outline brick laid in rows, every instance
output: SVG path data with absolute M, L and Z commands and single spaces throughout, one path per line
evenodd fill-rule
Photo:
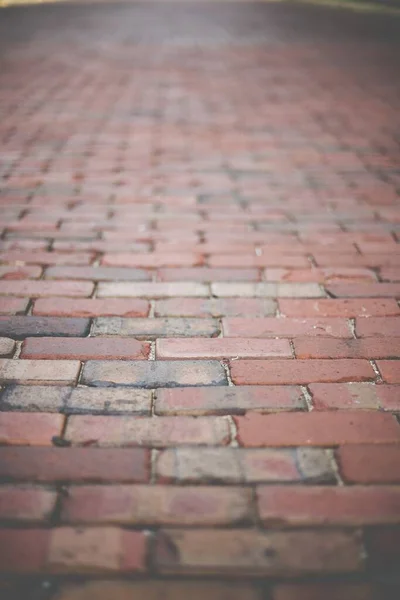
M 97 294 L 99 298 L 105 298 L 109 297 L 116 298 L 125 297 L 162 298 L 177 297 L 181 296 L 186 297 L 207 297 L 209 294 L 208 286 L 202 283 L 190 282 L 174 282 L 170 283 L 166 282 L 154 283 L 155 282 L 135 283 L 122 282 L 110 283 L 104 283 L 100 282 L 98 286 L 98 292 Z M 59 295 L 69 295 L 67 294 L 56 294 Z M 51 282 L 45 282 L 50 284 Z M 25 293 L 24 295 L 30 295 Z
M 272 526 L 277 523 L 281 526 L 313 526 L 330 525 L 350 526 L 373 525 L 384 523 L 400 523 L 400 486 L 313 486 L 290 488 L 286 486 L 266 486 L 257 488 L 258 507 L 260 519 L 265 526 Z
M 24 314 L 28 307 L 29 299 L 20 298 L 12 297 L 8 297 L 0 296 L 0 315 L 11 315 Z
M 37 522 L 46 521 L 51 515 L 55 507 L 57 492 L 39 488 L 25 487 L 14 485 L 0 485 L 0 520 L 5 521 L 13 521 L 34 523 Z
M 339 298 L 343 297 L 364 298 L 372 297 L 375 298 L 394 298 L 400 296 L 400 283 L 386 283 L 375 282 L 371 283 L 338 283 L 325 286 L 326 290 L 334 297 Z
M 400 317 L 379 317 L 377 318 L 367 318 L 369 319 L 360 318 L 356 319 L 355 328 L 356 337 L 386 337 L 390 336 L 395 337 L 400 337 Z
M 268 339 L 264 340 L 256 339 L 248 339 L 238 338 L 234 339 L 224 338 L 198 339 L 194 338 L 178 339 L 170 339 L 156 340 L 156 357 L 162 359 L 177 359 L 230 358 L 234 357 L 255 358 L 292 358 L 293 354 L 288 340 Z
M 395 597 L 391 598 L 386 596 L 384 590 L 378 591 L 378 595 L 375 595 L 375 586 L 368 584 L 345 582 L 336 583 L 336 582 L 329 581 L 322 583 L 280 583 L 274 586 L 272 592 L 271 600 L 373 600 L 377 600 L 382 597 L 382 600 L 395 600 Z
M 46 360 L 24 360 L 0 359 L 0 381 L 2 384 L 11 383 L 32 384 L 37 385 L 43 383 L 58 385 L 74 384 L 78 376 L 80 369 L 80 362 L 75 360 L 58 361 Z
M 119 482 L 123 483 L 146 482 L 150 480 L 150 458 L 149 451 L 141 448 L 120 448 L 116 449 L 100 448 L 79 448 L 43 447 L 33 446 L 28 448 L 22 447 L 0 447 L 0 477 L 7 480 L 11 479 L 16 481 L 45 483 L 70 481 L 92 483 Z
M 1 409 L 13 410 L 55 412 L 59 411 L 72 414 L 132 414 L 149 415 L 151 410 L 151 399 L 152 395 L 150 390 L 123 387 L 115 388 L 62 387 L 58 386 L 32 386 L 15 385 L 6 387 L 1 397 L 0 404 Z
M 102 265 L 125 267 L 143 267 L 147 268 L 172 267 L 189 267 L 203 264 L 203 258 L 201 254 L 187 252 L 183 253 L 156 254 L 158 253 L 145 254 L 121 253 L 115 253 L 105 254 L 102 259 Z
M 373 299 L 369 298 L 357 299 L 325 299 L 316 300 L 304 299 L 299 300 L 295 299 L 285 299 L 279 300 L 279 307 L 282 314 L 288 317 L 340 317 L 344 318 L 400 315 L 400 310 L 395 299 Z
M 151 274 L 147 271 L 141 269 L 125 268 L 91 267 L 93 266 L 81 267 L 76 267 L 58 266 L 49 268 L 45 272 L 45 279 L 69 280 L 110 281 L 147 281 L 151 280 Z
M 93 283 L 77 281 L 70 281 L 21 280 L 17 281 L 4 281 L 0 282 L 0 295 L 13 296 L 32 297 L 36 298 L 40 297 L 57 296 L 82 297 L 88 297 L 92 294 L 94 287 Z
M 390 358 L 395 358 L 400 356 L 400 338 L 392 337 L 386 338 L 379 338 L 349 339 L 343 340 L 323 338 L 302 338 L 295 339 L 293 343 L 296 357 L 301 359 L 312 358 L 336 359 L 345 358 L 365 358 L 369 359 Z
M 13 573 L 57 573 L 61 574 L 76 573 L 112 573 L 145 571 L 146 538 L 144 533 L 136 531 L 127 531 L 115 527 L 87 528 L 60 527 L 52 529 L 32 529 L 24 530 L 0 529 L 0 572 Z
M 318 284 L 312 283 L 220 283 L 212 283 L 211 286 L 212 293 L 217 297 L 245 297 L 294 298 L 313 298 L 322 297 L 325 295 Z
M 257 584 L 253 585 L 249 583 L 220 581 L 205 581 L 196 579 L 188 581 L 165 580 L 161 581 L 104 581 L 88 581 L 77 584 L 62 584 L 55 600 L 107 600 L 111 599 L 116 600 L 188 600 L 202 600 L 206 598 L 210 600 L 262 600 Z M 363 598 L 354 597 L 349 600 L 371 600 Z M 348 600 L 347 596 L 342 600 Z
M 0 337 L 0 356 L 3 357 L 7 357 L 11 356 L 14 352 L 15 348 L 15 341 L 11 339 L 4 337 Z M 1 325 L 1 320 L 0 323 Z
M 2 262 L 16 263 L 21 262 L 21 263 L 45 265 L 60 265 L 64 264 L 69 265 L 88 265 L 93 259 L 93 253 L 86 253 L 70 252 L 66 253 L 50 252 L 42 252 L 38 251 L 32 252 L 10 251 L 2 254 L 1 259 Z
M 282 482 L 334 482 L 336 478 L 333 468 L 333 462 L 329 451 L 314 448 L 282 449 L 251 449 L 224 447 L 220 448 L 177 448 L 164 450 L 158 455 L 156 465 L 156 474 L 160 482 L 195 483 L 243 483 Z
M 340 359 L 327 361 L 323 360 L 302 360 L 298 359 L 289 363 L 283 360 L 246 360 L 230 361 L 232 381 L 238 385 L 248 384 L 253 385 L 268 384 L 266 385 L 299 384 L 305 385 L 315 382 L 337 382 L 374 380 L 376 376 L 375 372 L 367 360 L 355 359 L 350 360 Z
M 299 576 L 309 574 L 353 573 L 362 570 L 364 561 L 360 535 L 351 531 L 302 531 L 268 532 L 242 529 L 232 530 L 183 530 L 160 531 L 157 537 L 156 552 L 156 566 L 161 572 L 185 574 L 201 573 L 214 574 L 224 573 L 272 576 Z
M 337 452 L 337 458 L 342 477 L 346 482 L 364 484 L 400 483 L 400 445 L 395 444 L 374 446 L 370 444 L 340 447 Z
M 159 269 L 157 276 L 160 281 L 186 281 L 207 282 L 230 281 L 253 281 L 255 282 L 260 280 L 260 272 L 256 269 L 229 269 L 219 268 L 195 267 L 193 268 L 167 268 Z
M 226 373 L 222 365 L 216 361 L 189 361 L 89 361 L 85 364 L 82 375 L 82 383 L 93 386 L 110 385 L 124 385 L 134 387 L 154 388 L 163 387 L 190 386 L 227 385 Z
M 219 334 L 219 326 L 217 321 L 209 319 L 166 318 L 136 319 L 131 319 L 118 317 L 110 318 L 101 318 L 95 320 L 92 331 L 92 336 L 134 336 L 138 338 L 179 337 L 200 337 L 204 336 L 209 337 Z
M 81 298 L 77 299 L 63 298 L 43 298 L 35 301 L 32 313 L 35 315 L 48 315 L 60 317 L 110 317 L 114 316 L 129 317 L 145 317 L 149 314 L 150 304 L 148 301 L 140 299 L 103 299 L 95 298 L 85 299 Z
M 376 363 L 384 382 L 389 383 L 400 383 L 400 360 L 380 360 Z
M 40 337 L 42 338 L 29 339 L 24 342 L 22 346 L 21 358 L 42 359 L 77 359 L 81 360 L 96 359 L 110 359 L 143 360 L 147 359 L 150 351 L 150 344 L 138 341 L 134 339 L 122 339 L 93 337 L 83 338 L 71 338 L 67 339 Z
M 365 444 L 400 443 L 400 425 L 392 415 L 367 411 L 347 411 L 339 412 L 282 413 L 263 415 L 251 413 L 247 415 L 234 417 L 238 430 L 238 439 L 240 444 L 247 447 L 300 446 L 334 446 L 344 444 Z
M 307 407 L 301 388 L 293 386 L 256 386 L 226 387 L 222 387 L 161 389 L 157 390 L 154 405 L 155 413 L 161 415 L 207 415 L 230 414 L 240 414 L 250 410 L 252 411 L 267 412 L 301 410 Z
M 309 391 L 312 397 L 312 403 L 315 410 L 332 410 L 359 409 L 363 410 L 378 409 L 382 408 L 381 400 L 382 388 L 387 386 L 377 385 L 373 383 L 356 383 L 316 383 L 309 385 Z
M 284 268 L 267 268 L 264 272 L 264 276 L 267 281 L 296 282 L 313 282 L 323 284 L 332 284 L 338 282 L 347 281 L 356 282 L 369 281 L 376 282 L 376 276 L 373 270 L 358 268 L 350 268 L 322 269 L 312 268 L 306 269 Z
M 25 339 L 26 337 L 43 336 L 65 336 L 80 337 L 86 336 L 89 332 L 90 323 L 89 319 L 79 318 L 40 317 L 33 316 L 24 316 L 0 317 L 0 333 L 11 337 L 15 339 Z
M 0 444 L 5 445 L 21 445 L 44 446 L 51 445 L 53 436 L 60 436 L 64 421 L 63 415 L 43 413 L 41 414 L 21 413 L 14 413 L 0 412 Z
M 31 279 L 36 279 L 40 277 L 42 272 L 41 268 L 37 266 L 26 266 L 6 265 L 2 265 L 0 268 L 0 279 L 5 280 Z
M 238 337 L 262 338 L 273 337 L 284 337 L 289 338 L 301 336 L 320 337 L 349 338 L 351 334 L 347 319 L 336 318 L 309 318 L 305 319 L 297 318 L 224 318 L 222 323 L 224 336 L 237 338 Z
M 87 446 L 130 446 L 165 447 L 189 444 L 194 445 L 224 445 L 230 442 L 230 431 L 228 421 L 223 417 L 200 417 L 196 418 L 183 416 L 152 418 L 141 417 L 95 416 L 71 416 L 68 420 L 65 438 L 73 444 Z
M 397 574 L 400 557 L 400 526 L 396 525 L 374 527 L 367 529 L 365 537 L 367 555 L 368 559 L 367 565 L 369 572 L 379 570 L 380 572 Z M 397 598 L 397 594 L 393 599 L 394 600 Z
M 156 301 L 155 312 L 155 316 L 200 317 L 204 317 L 211 316 L 215 317 L 228 316 L 243 316 L 248 315 L 261 317 L 267 315 L 274 315 L 276 311 L 276 302 L 271 299 L 247 298 L 173 298 L 169 299 Z
M 252 520 L 251 512 L 252 492 L 245 488 L 221 487 L 209 486 L 181 487 L 157 485 L 138 485 L 130 486 L 115 485 L 111 486 L 89 486 L 69 487 L 68 496 L 62 501 L 61 522 L 74 524 L 87 523 L 99 523 L 142 525 L 180 525 L 217 526 L 233 524 Z

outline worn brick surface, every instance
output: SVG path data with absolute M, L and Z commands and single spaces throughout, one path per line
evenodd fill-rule
M 391 0 L 365 5 L 316 6 L 287 2 L 171 2 L 64 2 L 27 7 L 2 7 L 0 22 L 0 140 L 0 574 L 0 597 L 10 600 L 284 600 L 395 600 L 400 597 L 399 576 L 400 321 L 399 96 L 399 7 Z

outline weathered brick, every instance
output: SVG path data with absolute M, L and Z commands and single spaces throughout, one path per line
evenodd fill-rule
M 224 338 L 199 339 L 195 338 L 179 339 L 171 338 L 171 339 L 156 340 L 156 357 L 162 359 L 177 359 L 230 358 L 234 357 L 257 358 L 272 358 L 276 357 L 285 358 L 291 358 L 293 357 L 290 345 L 288 340 L 268 339 L 264 340 L 256 339 L 248 339 L 238 338 L 234 339 Z
M 103 265 L 131 267 L 143 267 L 152 268 L 167 267 L 194 266 L 203 264 L 203 258 L 201 254 L 189 253 L 180 253 L 165 253 L 159 254 L 155 253 L 147 254 L 121 253 L 115 253 L 105 254 L 101 261 Z
M 322 319 L 314 318 L 301 319 L 285 318 L 226 318 L 222 320 L 224 336 L 238 338 L 236 337 L 251 338 L 284 337 L 288 338 L 301 336 L 320 337 L 349 338 L 351 335 L 347 319 L 331 318 Z
M 81 297 L 89 297 L 92 293 L 94 288 L 93 284 L 88 282 L 73 281 L 17 280 L 19 281 L 0 281 L 0 295 L 30 297 L 38 298 L 39 297 L 58 296 Z
M 219 328 L 218 324 L 215 320 L 205 319 L 167 318 L 135 319 L 131 319 L 116 317 L 112 318 L 99 318 L 95 320 L 92 331 L 93 336 L 101 335 L 106 336 L 116 335 L 117 336 L 133 336 L 148 339 L 162 337 L 191 337 L 214 336 L 219 333 Z
M 387 523 L 400 523 L 400 486 L 313 486 L 290 488 L 286 486 L 259 486 L 257 490 L 257 496 L 259 515 L 265 526 L 272 526 L 277 523 L 281 526 L 316 526 L 325 525 L 356 526 Z
M 26 266 L 6 265 L 2 265 L 0 268 L 0 279 L 7 280 L 32 279 L 40 277 L 42 270 L 39 266 Z
M 400 383 L 400 361 L 392 360 L 380 360 L 376 363 L 381 375 L 383 380 L 388 383 Z
M 158 279 L 161 281 L 186 281 L 207 282 L 230 281 L 253 281 L 255 282 L 260 280 L 260 275 L 258 269 L 229 269 L 219 268 L 197 267 L 191 268 L 167 268 L 159 269 L 157 273 Z
M 362 338 L 367 337 L 400 337 L 400 317 L 379 317 L 377 318 L 370 318 L 366 319 L 357 317 L 355 327 L 355 332 L 357 336 Z
M 51 530 L 48 551 L 46 559 L 46 570 L 57 573 L 95 573 L 142 572 L 146 570 L 145 562 L 147 546 L 145 534 L 138 531 L 126 531 L 112 527 L 96 528 L 92 527 L 88 529 L 67 527 L 62 527 Z
M 0 297 L 0 315 L 9 315 L 24 314 L 27 309 L 29 303 L 29 299 L 20 298 L 12 297 Z
M 3 357 L 7 357 L 11 356 L 14 352 L 15 348 L 15 344 L 14 340 L 8 338 L 2 337 L 0 337 L 0 356 Z
M 43 414 L 19 413 L 10 413 L 2 412 L 0 415 L 0 444 L 11 445 L 50 445 L 53 437 L 60 435 L 64 420 L 63 415 L 42 413 Z
M 156 465 L 156 471 L 158 479 L 163 482 L 194 483 L 251 483 L 274 482 L 334 482 L 335 478 L 331 458 L 327 451 L 314 448 L 306 448 L 294 450 L 288 449 L 256 449 L 224 448 L 178 448 L 165 450 L 158 455 Z
M 280 446 L 332 446 L 344 444 L 354 444 L 369 443 L 373 444 L 396 443 L 400 442 L 400 426 L 393 415 L 366 411 L 362 412 L 347 411 L 343 412 L 281 413 L 262 415 L 249 413 L 245 416 L 234 417 L 238 430 L 238 440 L 241 445 L 249 447 Z
M 251 504 L 252 498 L 250 490 L 243 488 L 204 486 L 186 487 L 153 486 L 138 485 L 130 486 L 82 486 L 69 488 L 68 497 L 63 500 L 61 520 L 68 523 L 98 523 L 148 525 L 194 525 L 205 526 L 233 524 L 251 520 Z
M 47 520 L 50 516 L 55 506 L 57 492 L 39 488 L 25 487 L 13 485 L 0 485 L 0 519 L 3 521 L 8 521 L 29 522 L 33 523 Z
M 120 268 L 98 267 L 86 266 L 80 267 L 58 266 L 49 268 L 45 272 L 45 279 L 69 280 L 110 281 L 147 281 L 151 280 L 151 274 L 147 271 L 141 269 L 127 268 Z
M 87 446 L 91 445 L 108 446 L 132 446 L 165 447 L 185 444 L 200 445 L 224 445 L 230 441 L 229 422 L 223 417 L 201 417 L 197 418 L 181 416 L 173 417 L 148 418 L 144 417 L 92 416 L 73 416 L 68 419 L 66 434 L 66 439 L 73 444 Z
M 261 600 L 257 585 L 238 581 L 232 582 L 222 581 L 205 581 L 201 580 L 181 581 L 166 580 L 160 581 L 103 581 L 88 581 L 78 584 L 66 584 L 61 586 L 55 600 L 107 600 L 111 598 L 115 600 L 139 599 L 154 600 L 201 600 L 205 598 L 209 600 Z M 353 600 L 371 600 L 356 596 Z
M 145 317 L 149 314 L 150 304 L 148 301 L 140 299 L 106 299 L 92 298 L 88 299 L 52 298 L 44 298 L 36 300 L 32 311 L 34 315 L 48 315 L 60 317 L 95 317 L 102 316 L 141 317 Z
M 134 339 L 124 339 L 93 337 L 83 338 L 70 338 L 66 339 L 60 338 L 43 337 L 39 338 L 32 338 L 25 341 L 22 346 L 21 358 L 44 359 L 77 359 L 81 360 L 96 359 L 100 359 L 143 360 L 147 359 L 150 351 L 150 344 L 138 341 Z
M 327 358 L 331 359 L 344 358 L 365 358 L 369 359 L 390 358 L 395 358 L 400 356 L 400 338 L 392 337 L 386 338 L 342 339 L 313 338 L 295 339 L 293 343 L 296 357 L 301 359 L 312 358 Z
M 389 385 L 381 384 L 378 386 L 376 386 L 376 393 L 379 399 L 380 405 L 384 410 L 396 412 L 400 412 L 400 386 L 396 385 Z
M 161 531 L 157 537 L 155 558 L 157 568 L 162 572 L 167 572 L 184 574 L 201 573 L 217 574 L 222 573 L 242 574 L 298 576 L 307 574 L 350 573 L 359 571 L 363 568 L 362 546 L 358 535 L 349 531 L 303 531 L 269 532 L 253 530 L 209 530 L 173 530 Z
M 372 409 L 380 409 L 379 390 L 380 387 L 372 383 L 344 383 L 332 384 L 316 383 L 309 385 L 309 390 L 312 396 L 312 403 L 314 408 L 318 410 L 355 409 L 367 410 Z
M 149 480 L 150 474 L 150 460 L 149 451 L 141 448 L 120 448 L 116 449 L 100 448 L 16 447 L 0 447 L 0 477 L 7 480 L 39 482 L 43 483 L 72 481 L 77 482 L 97 482 L 101 483 L 110 482 L 145 482 Z
M 11 337 L 15 339 L 25 339 L 26 337 L 43 336 L 67 336 L 77 337 L 84 336 L 89 333 L 90 322 L 89 319 L 77 318 L 39 317 L 27 316 L 0 317 L 0 333 Z
M 161 387 L 219 385 L 227 385 L 226 373 L 222 365 L 216 361 L 105 361 L 89 361 L 85 364 L 82 374 L 82 383 L 93 386 L 110 385 L 124 385 L 134 387 L 156 388 Z
M 275 253 L 269 252 L 265 255 L 245 254 L 241 253 L 233 255 L 224 254 L 222 255 L 212 255 L 209 259 L 209 265 L 212 267 L 231 267 L 235 268 L 242 267 L 280 267 L 305 268 L 309 266 L 308 258 L 304 255 L 291 253 L 286 254 L 282 253 Z
M 288 317 L 340 317 L 344 318 L 400 315 L 400 310 L 395 299 L 374 299 L 370 298 L 356 299 L 325 299 L 315 300 L 304 299 L 300 300 L 294 299 L 285 299 L 279 300 L 279 307 L 282 314 Z
M 164 298 L 184 296 L 185 297 L 205 297 L 209 295 L 208 287 L 206 284 L 194 282 L 164 282 L 156 283 L 152 282 L 136 283 L 123 282 L 109 283 L 99 282 L 97 296 L 100 298 L 113 297 L 111 298 L 130 297 L 135 298 L 139 297 L 148 298 Z
M 31 360 L 0 359 L 0 382 L 4 383 L 38 384 L 43 383 L 57 385 L 74 384 L 78 376 L 80 368 L 80 362 L 71 360 L 67 361 Z
M 103 388 L 47 386 L 26 386 L 14 385 L 6 388 L 1 397 L 0 407 L 10 410 L 38 411 L 53 412 L 62 412 L 76 414 L 82 413 L 101 414 L 135 414 L 146 415 L 150 414 L 152 394 L 150 390 L 121 388 Z
M 386 572 L 392 572 L 397 573 L 400 559 L 400 526 L 389 525 L 391 526 L 385 526 L 375 527 L 368 529 L 365 537 L 366 541 L 366 547 L 368 559 L 367 564 L 368 571 L 377 570 Z
M 375 282 L 371 283 L 336 283 L 325 286 L 326 290 L 334 297 L 339 298 L 343 297 L 364 298 L 372 297 L 375 298 L 394 298 L 400 296 L 400 283 L 386 283 Z
M 157 390 L 154 406 L 155 413 L 161 415 L 177 415 L 181 414 L 196 415 L 241 414 L 249 410 L 253 411 L 266 412 L 301 410 L 306 408 L 306 403 L 300 387 L 277 386 L 222 387 L 208 388 L 187 388 L 161 389 Z
M 269 268 L 265 269 L 264 276 L 266 281 L 297 282 L 312 282 L 331 285 L 337 282 L 363 282 L 376 281 L 376 276 L 373 270 L 358 268 L 327 268 L 323 269 L 319 268 L 297 269 L 291 268 Z
M 271 600 L 320 600 L 323 598 L 325 600 L 377 600 L 377 598 L 382 598 L 382 600 L 391 600 L 383 595 L 375 596 L 375 589 L 372 585 L 355 583 L 337 583 L 330 581 L 325 583 L 287 583 L 278 584 L 273 587 Z
M 243 315 L 260 316 L 275 314 L 276 308 L 276 302 L 271 299 L 247 298 L 179 298 L 171 298 L 171 299 L 156 301 L 155 314 L 157 316 L 202 317 L 212 316 L 214 317 L 227 316 L 239 316 Z
M 43 529 L 0 529 L 0 573 L 37 573 L 43 570 L 46 562 L 46 558 L 48 550 L 50 534 L 49 530 Z
M 34 250 L 36 251 L 34 252 L 9 251 L 2 254 L 2 262 L 35 264 L 44 265 L 60 265 L 64 264 L 69 265 L 88 265 L 93 259 L 93 253 L 88 253 L 70 252 L 66 253 L 52 252 L 43 252 Z M 52 236 L 53 238 L 54 233 L 53 231 Z
M 325 296 L 318 284 L 312 283 L 212 283 L 211 286 L 212 293 L 217 297 L 244 297 L 295 298 L 315 298 Z
M 400 445 L 383 445 L 377 446 L 366 444 L 362 445 L 343 446 L 338 449 L 337 454 L 341 475 L 345 481 L 353 483 L 365 484 L 400 483 Z
M 375 379 L 375 372 L 368 361 L 355 359 L 350 360 L 340 359 L 327 361 L 323 360 L 302 360 L 298 359 L 289 363 L 283 360 L 239 360 L 230 362 L 232 381 L 238 385 L 248 384 L 252 385 L 269 384 L 302 384 L 306 385 L 315 382 L 331 382 L 366 381 Z

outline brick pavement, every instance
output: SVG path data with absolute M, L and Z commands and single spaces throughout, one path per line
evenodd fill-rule
M 2 140 L 1 168 L 0 363 L 0 597 L 9 600 L 374 600 L 399 598 L 400 496 L 400 343 L 399 158 L 397 61 L 399 18 L 283 4 L 163 4 L 58 5 L 4 10 L 0 20 Z

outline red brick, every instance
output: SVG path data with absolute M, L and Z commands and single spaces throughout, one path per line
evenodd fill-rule
M 161 298 L 177 297 L 181 296 L 194 297 L 206 297 L 210 293 L 206 284 L 195 282 L 139 282 L 135 283 L 129 282 L 117 282 L 113 283 L 107 282 L 100 282 L 98 285 L 98 297 L 103 298 L 114 297 L 118 298 L 123 297 L 129 298 L 130 297 L 135 298 L 139 297 L 156 299 Z
M 216 574 L 220 573 L 236 575 L 244 574 L 270 576 L 299 576 L 309 574 L 323 574 L 345 572 L 349 573 L 360 571 L 363 567 L 362 549 L 359 536 L 353 532 L 337 531 L 289 531 L 279 532 L 242 529 L 218 530 L 213 529 L 197 530 L 171 530 L 158 532 L 155 553 L 156 566 L 161 572 L 185 574 Z
M 376 276 L 373 270 L 358 268 L 338 268 L 334 269 L 320 269 L 316 268 L 302 269 L 293 269 L 289 268 L 283 269 L 277 269 L 267 268 L 264 275 L 266 281 L 309 282 L 315 282 L 323 284 L 330 284 L 334 282 L 340 282 L 347 281 L 355 282 L 376 281 Z
M 11 479 L 18 481 L 29 481 L 46 483 L 59 481 L 90 482 L 127 482 L 148 482 L 150 475 L 150 456 L 147 450 L 139 448 L 122 449 L 35 447 L 26 448 L 22 447 L 0 447 L 0 478 Z
M 268 357 L 292 358 L 292 352 L 288 340 L 266 339 L 268 340 L 234 338 L 236 339 L 222 338 L 215 338 L 205 339 L 193 338 L 177 339 L 171 338 L 169 339 L 160 339 L 156 341 L 156 357 L 162 359 L 175 359 L 222 358 L 240 357 L 251 358 L 270 358 Z
M 211 267 L 231 267 L 235 268 L 240 267 L 273 267 L 306 268 L 310 265 L 306 256 L 301 254 L 267 253 L 269 254 L 259 256 L 254 254 L 242 254 L 230 255 L 226 254 L 220 255 L 211 255 L 208 262 Z
M 111 573 L 145 571 L 146 548 L 147 544 L 145 534 L 138 531 L 125 531 L 114 527 L 92 528 L 83 529 L 83 528 L 62 527 L 51 530 L 49 545 L 46 563 L 47 570 L 57 573 Z
M 376 393 L 379 399 L 380 404 L 383 409 L 389 411 L 400 412 L 400 386 L 396 385 L 384 385 L 380 384 L 382 385 L 376 386 Z
M 271 299 L 245 298 L 201 298 L 197 299 L 191 298 L 173 298 L 171 299 L 156 301 L 155 316 L 162 316 L 203 317 L 212 316 L 217 317 L 226 315 L 231 316 L 239 316 L 243 315 L 260 316 L 274 314 L 276 309 L 276 302 Z
M 0 519 L 9 521 L 38 522 L 47 520 L 50 516 L 55 506 L 57 493 L 53 491 L 37 488 L 25 488 L 13 485 L 0 485 Z
M 282 413 L 263 415 L 251 413 L 245 416 L 234 417 L 238 430 L 238 439 L 241 445 L 249 447 L 282 446 L 333 446 L 343 444 L 360 444 L 365 443 L 378 444 L 395 442 L 400 443 L 400 426 L 392 415 L 367 411 L 363 412 L 346 411 L 340 412 Z
M 31 529 L 25 530 L 19 529 L 15 530 L 9 529 L 0 529 L 0 573 L 34 573 L 41 572 L 45 566 L 49 543 L 50 534 L 49 530 L 41 529 Z
M 0 444 L 11 445 L 51 445 L 52 437 L 60 435 L 64 420 L 63 415 L 59 414 L 35 413 L 14 413 L 0 412 Z
M 380 278 L 384 281 L 400 282 L 400 268 L 382 268 L 379 270 L 380 276 Z
M 400 523 L 400 486 L 355 486 L 349 487 L 313 486 L 290 488 L 286 486 L 259 486 L 257 490 L 258 507 L 260 518 L 265 526 L 272 526 L 277 523 L 281 526 L 316 526 L 325 525 L 356 526 L 387 523 Z
M 80 362 L 71 360 L 67 361 L 28 360 L 0 359 L 0 382 L 5 383 L 16 383 L 37 385 L 43 383 L 55 385 L 74 384 L 78 376 L 80 369 Z
M 21 262 L 21 263 L 45 265 L 60 265 L 64 264 L 71 265 L 87 265 L 92 262 L 94 254 L 92 253 L 84 253 L 70 252 L 66 253 L 48 252 L 42 252 L 38 251 L 32 252 L 26 252 L 14 251 L 12 252 L 7 252 L 2 254 L 2 262 L 16 263 Z
M 254 386 L 230 387 L 218 386 L 211 388 L 207 387 L 187 388 L 173 388 L 157 390 L 154 405 L 155 413 L 161 415 L 195 415 L 242 414 L 249 410 L 263 412 L 273 412 L 281 410 L 300 410 L 307 407 L 301 389 L 297 387 L 281 386 Z
M 98 317 L 102 316 L 141 317 L 147 317 L 150 309 L 150 302 L 140 299 L 126 299 L 122 298 L 118 299 L 106 299 L 92 298 L 88 299 L 52 298 L 43 298 L 35 301 L 32 313 L 35 315 L 48 315 L 60 317 Z
M 82 523 L 146 525 L 197 525 L 201 526 L 226 525 L 251 520 L 251 491 L 244 488 L 209 487 L 201 486 L 190 487 L 146 486 L 142 485 L 130 486 L 115 486 L 82 486 L 69 488 L 68 496 L 63 501 L 61 516 L 61 521 L 76 524 Z
M 379 317 L 377 318 L 367 318 L 369 319 L 360 318 L 356 319 L 355 328 L 355 332 L 357 336 L 362 338 L 367 337 L 400 337 L 400 317 Z
M 232 381 L 238 385 L 258 385 L 307 384 L 315 382 L 337 382 L 374 380 L 376 375 L 372 367 L 368 361 L 355 359 L 349 360 L 341 359 L 328 361 L 322 360 L 302 360 L 298 359 L 289 363 L 283 360 L 245 360 L 231 361 L 230 365 Z
M 87 338 L 57 338 L 43 337 L 41 338 L 32 338 L 25 340 L 22 347 L 21 358 L 44 359 L 77 359 L 81 360 L 96 359 L 143 359 L 147 359 L 150 351 L 150 344 L 131 339 L 91 337 Z
M 294 482 L 336 482 L 336 477 L 333 467 L 333 461 L 329 451 L 315 448 L 287 449 L 269 449 L 260 448 L 254 449 L 234 448 L 230 447 L 208 448 L 181 447 L 164 450 L 157 456 L 156 473 L 159 481 L 165 483 L 220 483 L 229 484 L 233 483 Z
M 66 438 L 74 444 L 86 446 L 132 446 L 165 447 L 185 444 L 202 445 L 224 445 L 230 442 L 229 423 L 224 417 L 203 417 L 195 418 L 186 416 L 151 418 L 139 418 L 127 416 L 122 417 L 114 416 L 71 416 L 68 420 Z
M 102 265 L 114 266 L 137 267 L 153 268 L 183 266 L 181 267 L 201 265 L 203 262 L 203 258 L 201 254 L 180 253 L 158 254 L 154 253 L 148 254 L 120 253 L 111 253 L 104 255 L 101 261 Z
M 12 297 L 0 297 L 0 315 L 9 315 L 24 314 L 27 308 L 29 303 L 29 299 L 18 298 Z
M 222 320 L 224 336 L 229 337 L 252 337 L 256 338 L 279 337 L 286 337 L 288 338 L 300 336 L 323 337 L 335 337 L 344 338 L 351 337 L 351 333 L 346 319 L 332 318 L 309 318 L 305 319 L 279 318 L 226 318 Z
M 65 266 L 57 266 L 46 269 L 45 275 L 46 279 L 77 280 L 104 281 L 144 281 L 151 280 L 151 276 L 150 272 L 141 269 L 123 268 L 113 268 L 93 266 L 79 266 L 75 267 Z
M 328 383 L 316 383 L 309 385 L 309 390 L 312 396 L 312 402 L 313 406 L 316 410 L 357 409 L 365 410 L 374 409 L 380 409 L 381 405 L 379 395 L 380 386 L 373 383 L 340 383 L 336 384 Z
M 395 299 L 375 299 L 367 298 L 365 299 L 283 299 L 278 300 L 280 311 L 285 315 L 289 317 L 338 317 L 347 318 L 356 317 L 389 316 L 400 315 L 400 310 Z
M 232 269 L 200 267 L 201 268 L 163 268 L 158 271 L 157 276 L 160 281 L 189 281 L 206 282 L 229 281 L 253 281 L 255 282 L 260 280 L 260 272 L 256 269 Z
M 367 530 L 366 541 L 366 547 L 368 559 L 367 565 L 369 570 L 376 569 L 382 570 L 385 572 L 392 571 L 397 574 L 400 557 L 400 526 L 375 527 Z
M 400 357 L 400 338 L 392 337 L 386 338 L 378 338 L 348 339 L 344 340 L 323 338 L 303 338 L 295 339 L 293 343 L 296 357 L 301 359 L 312 358 L 325 358 L 329 359 L 344 358 L 364 358 L 371 359 Z
M 0 279 L 5 280 L 33 279 L 40 277 L 42 270 L 40 267 L 34 266 L 26 266 L 22 267 L 20 266 L 4 265 L 0 267 Z
M 365 444 L 361 445 L 343 446 L 338 449 L 337 454 L 337 458 L 343 479 L 347 482 L 363 484 L 369 484 L 400 483 L 400 445 L 383 445 L 377 446 Z
M 335 253 L 318 253 L 314 252 L 313 255 L 318 267 L 331 267 L 336 266 L 343 267 L 347 266 L 352 267 L 357 267 L 378 268 L 382 266 L 399 266 L 399 259 L 398 255 L 394 254 L 374 253 L 376 254 L 361 255 Z
M 377 600 L 372 586 L 368 584 L 350 583 L 337 583 L 330 581 L 326 583 L 299 583 L 277 584 L 273 588 L 271 600 L 370 600 Z M 385 600 L 390 600 L 384 596 L 378 596 Z
M 49 281 L 41 280 L 37 281 L 31 280 L 22 280 L 18 281 L 4 281 L 0 282 L 0 294 L 5 295 L 28 297 L 68 296 L 71 297 L 89 297 L 93 291 L 94 287 L 93 283 L 78 281 Z
M 377 366 L 381 374 L 383 380 L 387 383 L 400 383 L 400 361 L 390 360 L 381 360 L 377 362 Z
M 394 298 L 400 296 L 400 283 L 384 283 L 377 282 L 373 283 L 342 283 L 330 284 L 325 286 L 326 290 L 334 297 L 357 297 L 366 298 L 370 297 L 377 298 Z
M 291 298 L 317 298 L 325 295 L 318 284 L 312 283 L 281 283 L 261 282 L 257 283 L 241 282 L 225 282 L 223 283 L 211 283 L 211 290 L 213 295 L 217 297 L 240 297 Z

